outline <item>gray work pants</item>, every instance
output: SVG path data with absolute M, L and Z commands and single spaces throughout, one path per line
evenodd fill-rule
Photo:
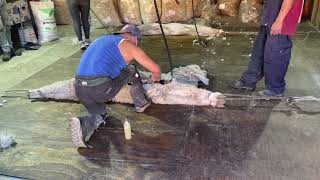
M 0 19 L 3 26 L 3 28 L 0 28 L 0 45 L 3 51 L 6 52 L 10 52 L 11 50 L 12 47 L 13 49 L 11 38 L 11 28 L 8 24 L 7 16 L 6 11 L 6 0 L 0 0 L 0 13 L 1 19 Z
M 89 12 L 90 14 L 90 0 L 68 0 L 67 2 L 70 15 L 71 16 L 74 28 L 74 30 L 77 36 L 79 41 L 81 41 L 83 40 L 82 36 L 82 32 L 81 25 L 82 25 L 85 36 L 85 39 L 89 39 L 90 35 Z
M 130 88 L 130 93 L 133 99 L 134 105 L 137 107 L 142 107 L 149 102 L 146 98 L 145 93 L 141 80 L 141 78 L 136 68 L 132 65 L 128 65 L 117 77 L 106 82 L 102 84 L 94 86 L 83 86 L 75 83 L 75 90 L 76 94 L 80 101 L 86 108 L 90 114 L 95 115 L 95 114 L 102 115 L 106 114 L 106 107 L 105 103 L 112 100 L 125 84 L 128 84 Z M 92 80 L 98 77 L 76 77 L 76 79 L 81 80 Z

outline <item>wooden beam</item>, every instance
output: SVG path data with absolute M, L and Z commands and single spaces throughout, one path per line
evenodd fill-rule
M 320 3 L 319 1 L 318 6 L 317 17 L 315 23 L 316 27 L 320 27 Z
M 311 0 L 305 0 L 303 10 L 303 18 L 307 18 L 307 19 L 311 18 L 312 9 L 312 5 L 313 1 Z
M 317 23 L 316 22 L 318 12 L 320 0 L 314 0 L 313 9 L 312 11 L 311 22 L 313 24 Z

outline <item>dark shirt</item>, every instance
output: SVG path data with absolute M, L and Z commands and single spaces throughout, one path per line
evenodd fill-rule
M 283 24 L 281 34 L 288 35 L 293 35 L 296 31 L 297 25 L 300 20 L 304 1 L 302 0 L 294 0 L 292 7 L 286 16 L 283 22 Z M 262 17 L 261 21 L 261 25 L 266 26 L 271 28 L 272 24 L 274 23 L 277 18 L 282 6 L 283 0 L 264 0 L 264 5 Z
M 278 16 L 279 13 L 283 2 L 283 0 L 264 0 L 263 11 L 261 22 L 262 25 L 266 26 L 271 27 L 274 22 Z

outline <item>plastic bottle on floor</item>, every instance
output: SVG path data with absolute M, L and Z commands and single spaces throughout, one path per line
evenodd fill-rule
M 126 140 L 130 140 L 132 138 L 131 131 L 131 126 L 127 119 L 126 119 L 123 125 L 124 126 L 124 130 L 125 138 Z

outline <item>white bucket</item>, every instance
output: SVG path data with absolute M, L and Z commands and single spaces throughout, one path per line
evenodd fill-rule
M 33 27 L 29 26 L 25 26 L 27 27 L 23 27 L 19 28 L 19 35 L 20 41 L 22 46 L 26 44 L 27 42 L 38 43 L 38 42 L 37 38 L 33 29 Z

